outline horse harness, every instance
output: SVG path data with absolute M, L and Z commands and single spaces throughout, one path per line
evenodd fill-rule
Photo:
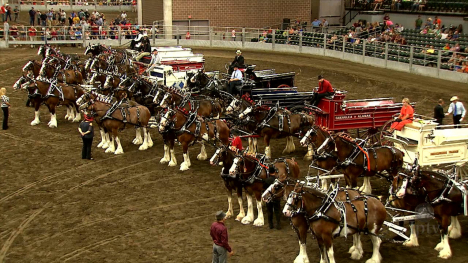
M 121 121 L 124 123 L 124 129 L 127 123 L 132 124 L 136 126 L 141 126 L 140 117 L 140 108 L 136 106 L 136 110 L 138 123 L 130 123 L 128 119 L 127 118 L 127 111 L 129 116 L 130 112 L 128 110 L 128 109 L 133 107 L 129 105 L 129 104 L 128 100 L 124 98 L 124 99 L 121 100 L 113 103 L 110 108 L 106 111 L 105 115 L 101 118 L 102 121 L 108 119 L 116 120 Z M 120 110 L 122 117 L 122 119 L 118 119 L 112 116 L 113 113 L 119 109 Z M 121 105 L 124 104 L 126 105 Z
M 314 222 L 322 219 L 336 224 L 339 226 L 339 230 L 335 237 L 340 235 L 343 230 L 345 239 L 348 234 L 348 228 L 351 228 L 359 233 L 364 232 L 365 235 L 370 234 L 368 227 L 368 204 L 367 202 L 368 196 L 358 196 L 351 200 L 347 189 L 336 187 L 333 191 L 324 198 L 316 196 L 323 199 L 321 207 L 317 209 L 313 215 L 305 217 L 308 225 Z M 365 223 L 365 227 L 362 229 L 358 228 L 359 221 L 358 218 L 358 211 L 356 207 L 353 203 L 353 201 L 363 201 L 364 205 Z M 346 212 L 346 208 L 345 204 L 349 204 L 351 207 L 356 217 L 356 227 L 352 226 L 347 223 Z M 340 220 L 336 220 L 336 219 L 326 215 L 327 211 L 333 206 L 337 209 L 340 214 Z M 346 197 L 346 201 L 337 201 L 336 198 L 340 190 L 344 190 Z M 302 203 L 295 213 L 302 213 L 307 214 Z M 302 193 L 296 193 L 302 202 Z M 314 195 L 308 191 L 307 193 Z M 312 234 L 316 234 L 311 230 Z M 290 207 L 292 205 L 287 203 Z

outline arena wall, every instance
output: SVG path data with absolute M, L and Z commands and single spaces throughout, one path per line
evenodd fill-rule
M 143 24 L 147 25 L 151 25 L 155 21 L 160 21 L 164 19 L 163 12 L 163 0 L 142 0 L 142 15 L 143 21 L 142 19 Z
M 173 20 L 185 20 L 189 19 L 200 20 L 210 20 L 210 26 L 230 27 L 262 28 L 264 27 L 278 25 L 283 22 L 283 18 L 298 19 L 302 22 L 307 22 L 310 26 L 311 8 L 311 0 L 297 0 L 293 1 L 281 0 L 266 0 L 262 1 L 242 0 L 233 1 L 223 0 L 173 0 L 172 6 Z M 163 20 L 162 13 L 162 6 L 163 0 L 142 0 L 143 8 L 143 23 L 150 24 L 154 21 Z

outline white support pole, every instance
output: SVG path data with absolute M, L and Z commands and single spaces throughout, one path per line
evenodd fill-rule
M 172 39 L 172 0 L 163 0 L 163 7 L 164 21 L 164 25 L 165 39 Z
M 143 20 L 142 7 L 142 0 L 137 0 L 137 10 L 138 24 L 141 25 L 143 24 Z

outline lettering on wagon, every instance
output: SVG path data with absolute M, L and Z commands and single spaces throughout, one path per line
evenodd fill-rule
M 351 115 L 335 116 L 335 118 L 336 120 L 347 119 L 364 118 L 368 118 L 371 117 L 371 114 L 360 114 L 356 115 Z

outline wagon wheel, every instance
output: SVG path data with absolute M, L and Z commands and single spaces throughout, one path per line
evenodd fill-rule
M 393 123 L 393 120 L 389 120 L 383 125 L 380 134 L 380 145 L 385 146 L 393 146 L 394 144 L 393 142 L 386 139 L 385 136 L 391 136 L 386 131 L 390 128 L 392 123 Z
M 278 88 L 290 88 L 290 86 L 286 84 L 282 84 L 277 87 Z

